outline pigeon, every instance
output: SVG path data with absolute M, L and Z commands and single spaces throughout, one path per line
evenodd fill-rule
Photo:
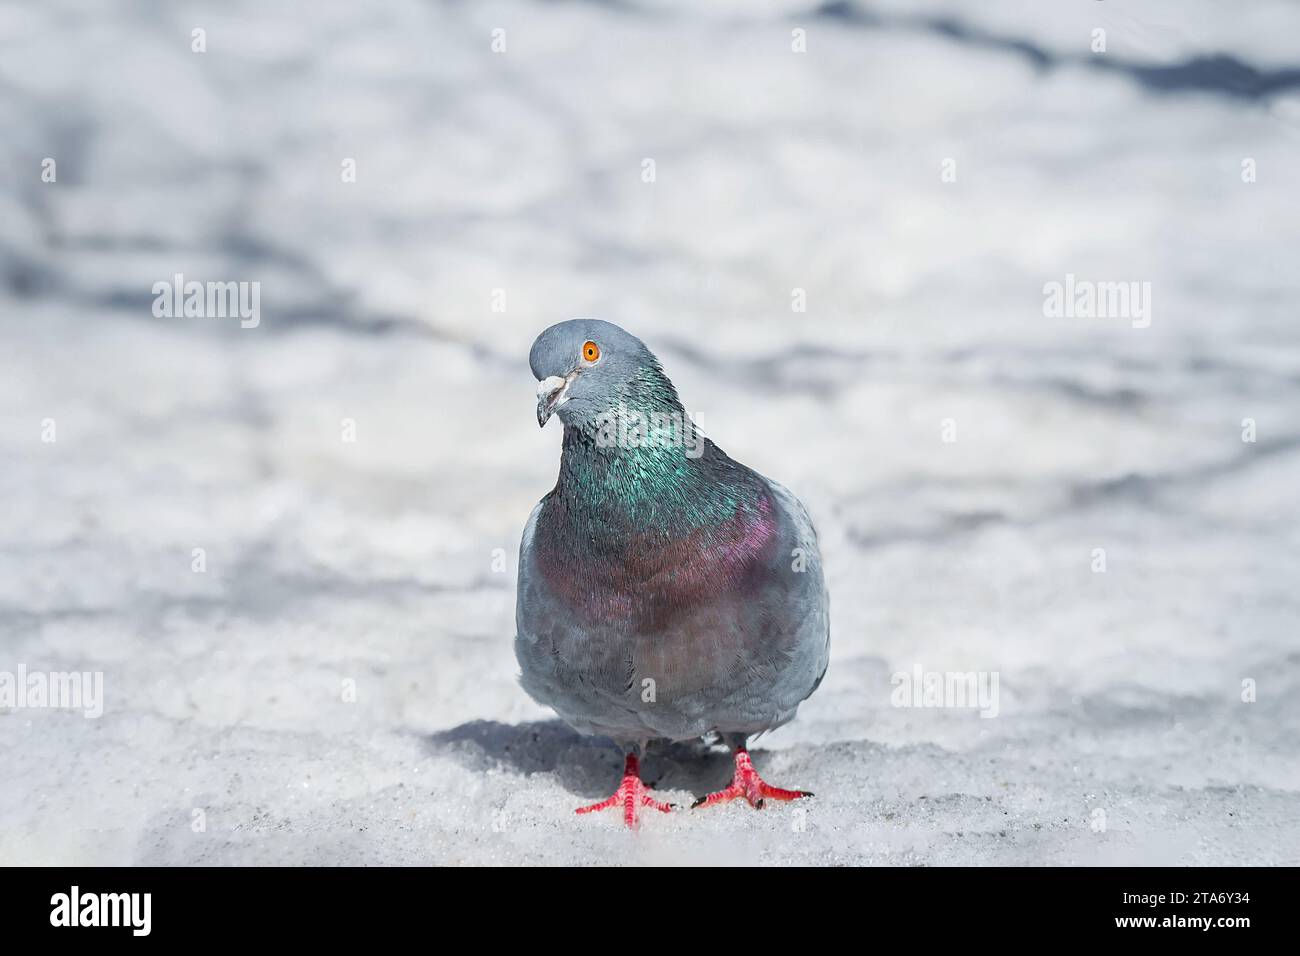
M 637 827 L 641 808 L 669 812 L 673 806 L 653 798 L 640 776 L 640 757 L 649 743 L 704 738 L 723 742 L 734 754 L 734 775 L 728 787 L 695 801 L 695 808 L 742 798 L 760 810 L 766 800 L 793 801 L 813 794 L 770 786 L 756 772 L 747 749 L 749 738 L 787 723 L 823 680 L 829 661 L 829 600 L 815 530 L 805 509 L 788 489 L 741 464 L 696 430 L 657 358 L 640 340 L 613 323 L 594 319 L 574 319 L 551 326 L 538 336 L 530 351 L 530 368 L 538 380 L 536 416 L 540 427 L 557 415 L 564 427 L 557 485 L 533 509 L 522 535 L 518 575 L 515 648 L 523 690 L 582 734 L 611 738 L 625 754 L 624 776 L 611 798 L 577 809 L 578 814 L 619 807 L 628 827 Z

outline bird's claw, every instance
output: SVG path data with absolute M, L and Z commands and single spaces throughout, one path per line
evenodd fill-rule
M 634 755 L 628 755 L 626 759 L 624 775 L 615 793 L 605 800 L 576 809 L 575 813 L 584 814 L 619 806 L 623 808 L 624 823 L 627 827 L 635 829 L 639 824 L 639 808 L 648 807 L 666 813 L 676 808 L 674 804 L 658 801 L 649 796 L 646 784 L 640 779 L 638 758 Z
M 735 753 L 735 771 L 732 782 L 722 790 L 697 799 L 692 805 L 692 809 L 702 806 L 706 806 L 726 802 L 742 796 L 756 809 L 763 809 L 766 799 L 788 801 L 811 797 L 815 794 L 809 791 L 780 789 L 764 782 L 753 766 L 747 751 L 740 749 Z

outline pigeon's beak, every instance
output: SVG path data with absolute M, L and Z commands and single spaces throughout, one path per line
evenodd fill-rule
M 539 382 L 537 390 L 537 419 L 539 427 L 543 427 L 557 408 L 567 400 L 567 389 L 572 379 L 558 376 L 550 376 Z

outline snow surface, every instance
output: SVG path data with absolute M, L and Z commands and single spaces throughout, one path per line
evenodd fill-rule
M 1300 164 L 1300 5 L 1157 2 L 616 3 L 41 3 L 0 8 L 0 669 L 103 671 L 106 703 L 98 720 L 59 710 L 0 709 L 0 862 L 125 864 L 738 863 L 1076 864 L 1300 863 L 1300 421 Z M 576 736 L 518 690 L 512 649 L 515 553 L 526 516 L 555 479 L 559 428 L 536 429 L 528 344 L 550 322 L 592 314 L 620 322 L 655 348 L 699 421 L 729 453 L 797 491 L 819 524 L 832 595 L 833 660 L 824 684 L 793 723 L 756 743 L 755 762 L 773 783 L 815 790 L 807 805 L 656 814 L 631 836 L 614 813 L 576 818 L 571 809 L 611 792 L 621 763 L 610 745 Z M 261 283 L 261 322 L 153 317 L 151 285 L 174 276 Z M 1043 286 L 1065 277 L 1152 282 L 1152 321 L 1044 317 Z M 924 670 L 997 672 L 999 715 L 891 706 L 892 674 Z M 727 756 L 682 745 L 646 759 L 646 777 L 679 805 L 726 782 Z M 1107 29 L 1107 53 L 1089 50 L 1094 27 Z M 40 181 L 42 158 L 57 159 L 57 182 Z M 191 52 L 193 28 L 207 30 L 207 53 Z M 807 53 L 790 52 L 794 28 L 806 29 Z

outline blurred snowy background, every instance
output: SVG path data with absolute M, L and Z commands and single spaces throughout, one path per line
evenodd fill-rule
M 682 862 L 1008 864 L 1300 863 L 1300 268 L 1300 3 L 1197 0 L 787 2 L 39 2 L 0 7 L 0 670 L 103 671 L 104 715 L 0 708 L 0 863 L 488 863 Z M 572 808 L 608 794 L 621 768 L 616 750 L 572 734 L 519 690 L 512 650 L 516 547 L 527 514 L 555 480 L 560 429 L 537 430 L 527 349 L 538 330 L 573 315 L 616 320 L 656 349 L 691 410 L 726 451 L 798 492 L 819 524 L 832 593 L 833 664 L 795 723 L 757 742 L 756 763 L 775 783 L 817 791 L 808 805 L 656 814 L 630 837 L 615 814 L 577 818 Z M 998 673 L 1000 713 L 891 707 L 891 674 L 914 669 Z M 1044 284 L 1065 278 L 1152 283 L 1151 322 L 1044 316 Z M 154 317 L 152 286 L 179 273 L 192 280 L 260 282 L 260 320 Z M 647 777 L 679 805 L 726 782 L 729 760 L 679 747 L 646 761 Z

